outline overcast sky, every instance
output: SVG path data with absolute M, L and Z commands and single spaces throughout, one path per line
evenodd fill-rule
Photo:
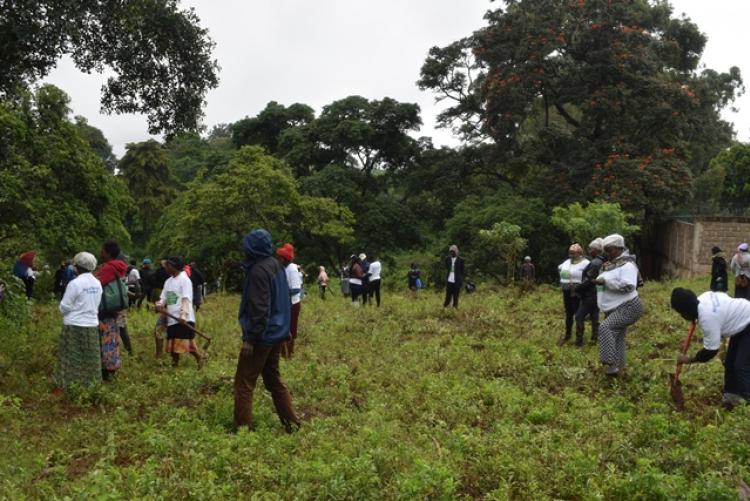
M 415 83 L 428 50 L 433 45 L 444 46 L 485 25 L 482 14 L 498 5 L 485 0 L 271 0 L 183 0 L 182 5 L 194 8 L 216 44 L 214 55 L 221 67 L 219 86 L 208 94 L 204 122 L 208 127 L 256 115 L 271 99 L 287 105 L 297 102 L 308 104 L 319 112 L 322 106 L 350 95 L 361 95 L 369 99 L 380 99 L 387 96 L 403 102 L 417 102 L 422 110 L 423 127 L 418 135 L 432 136 L 436 144 L 459 144 L 449 131 L 435 128 L 435 117 L 441 108 L 431 92 L 420 92 Z M 709 38 L 702 62 L 709 68 L 725 73 L 732 65 L 740 67 L 744 78 L 750 83 L 750 58 L 745 51 L 750 44 L 750 31 L 746 25 L 750 9 L 749 0 L 671 0 L 676 16 L 685 12 Z M 124 154 L 126 143 L 148 139 L 145 117 L 136 115 L 100 115 L 99 110 L 100 88 L 106 77 L 98 74 L 88 75 L 81 73 L 65 58 L 46 80 L 70 94 L 72 113 L 85 116 L 91 124 L 103 130 L 119 158 Z M 735 103 L 740 113 L 725 111 L 724 118 L 734 123 L 739 139 L 746 142 L 750 136 L 750 97 L 744 96 Z

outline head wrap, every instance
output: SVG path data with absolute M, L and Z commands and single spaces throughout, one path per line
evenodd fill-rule
M 73 261 L 74 266 L 86 271 L 89 272 L 93 271 L 97 265 L 97 261 L 94 255 L 90 253 L 86 252 L 79 252 L 74 256 Z
M 618 234 L 611 234 L 604 238 L 601 246 L 605 249 L 608 247 L 625 248 L 624 237 Z
M 698 308 L 699 302 L 694 292 L 688 289 L 682 288 L 676 288 L 672 290 L 671 299 L 671 304 L 672 308 L 684 317 L 695 321 L 698 317 Z
M 577 243 L 575 243 L 569 246 L 569 252 L 573 252 L 582 255 L 583 251 L 582 247 Z
M 449 252 L 453 251 L 457 255 L 459 254 L 459 250 L 457 246 L 454 244 L 449 247 Z
M 183 270 L 184 266 L 184 262 L 182 257 L 178 256 L 173 256 L 166 259 L 167 263 L 168 263 L 175 268 L 179 270 Z
M 532 260 L 530 256 L 525 256 L 524 261 L 529 262 Z
M 360 253 L 358 257 L 359 257 L 359 259 L 363 261 L 366 260 L 367 257 L 365 253 Z
M 738 247 L 738 251 L 740 252 L 744 252 L 748 251 L 748 243 L 741 243 Z
M 603 239 L 599 237 L 598 237 L 593 240 L 588 245 L 589 249 L 595 249 L 601 251 L 603 250 Z
M 289 243 L 285 243 L 285 244 L 276 250 L 276 255 L 290 262 L 294 260 L 295 255 L 294 254 L 294 249 L 293 245 Z

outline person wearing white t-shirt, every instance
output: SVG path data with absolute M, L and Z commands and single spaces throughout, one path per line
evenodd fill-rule
M 576 292 L 576 287 L 580 285 L 582 281 L 583 272 L 590 262 L 583 257 L 583 249 L 579 244 L 575 243 L 568 248 L 569 258 L 558 266 L 565 314 L 565 337 L 561 338 L 559 344 L 562 344 L 571 339 L 575 315 L 580 305 L 580 300 Z
M 298 265 L 293 262 L 295 257 L 293 244 L 287 243 L 278 248 L 276 252 L 277 257 L 284 267 L 290 295 L 291 308 L 290 331 L 290 339 L 282 344 L 281 355 L 285 358 L 290 358 L 294 352 L 294 344 L 297 336 L 299 315 L 301 310 L 301 296 L 303 280 Z
M 750 402 L 750 302 L 743 298 L 733 298 L 722 292 L 706 292 L 697 297 L 692 290 L 676 287 L 671 294 L 671 305 L 686 321 L 697 322 L 703 332 L 703 348 L 692 356 L 680 354 L 677 359 L 678 364 L 704 363 L 709 361 L 718 353 L 722 338 L 730 338 L 724 364 L 724 383 L 722 404 L 730 409 L 741 401 Z
M 73 384 L 84 386 L 100 383 L 102 379 L 98 310 L 102 294 L 102 285 L 91 273 L 96 267 L 96 258 L 88 252 L 80 252 L 74 257 L 73 262 L 77 276 L 68 283 L 59 307 L 63 317 L 63 326 L 59 344 L 58 361 L 55 369 L 54 378 L 57 389 L 61 390 Z
M 375 297 L 377 306 L 379 307 L 381 302 L 381 296 L 380 292 L 381 288 L 381 276 L 382 266 L 379 260 L 374 256 L 372 256 L 372 261 L 369 267 L 369 286 L 368 293 L 370 298 Z
M 179 364 L 180 354 L 189 353 L 196 358 L 199 369 L 203 365 L 205 358 L 200 352 L 195 341 L 195 332 L 190 328 L 195 326 L 195 313 L 192 305 L 193 295 L 192 283 L 184 271 L 184 260 L 180 257 L 171 257 L 164 261 L 164 269 L 170 276 L 164 284 L 159 301 L 156 306 L 158 311 L 167 313 L 167 346 L 166 351 L 171 354 L 174 368 Z

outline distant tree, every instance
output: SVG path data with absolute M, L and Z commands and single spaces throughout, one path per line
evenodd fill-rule
M 527 245 L 527 240 L 520 236 L 521 232 L 520 226 L 502 221 L 493 225 L 491 229 L 483 229 L 479 231 L 479 240 L 487 269 L 491 270 L 494 268 L 499 275 L 502 268 L 505 268 L 505 282 L 509 284 L 513 282 L 516 263 L 519 257 Z
M 634 217 L 622 211 L 618 203 L 592 202 L 584 206 L 577 202 L 564 207 L 556 207 L 552 209 L 551 223 L 568 235 L 571 243 L 575 242 L 581 244 L 585 249 L 588 243 L 598 237 L 602 238 L 613 233 L 617 233 L 626 237 L 638 231 L 640 227 L 627 222 Z
M 40 80 L 50 72 L 62 56 L 69 55 L 80 70 L 85 72 L 111 70 L 113 74 L 103 87 L 102 107 L 105 111 L 120 113 L 146 113 L 150 133 L 168 133 L 198 129 L 202 106 L 207 91 L 217 86 L 217 63 L 210 58 L 213 45 L 193 9 L 180 10 L 178 0 L 134 0 L 126 2 L 87 0 L 72 2 L 61 0 L 7 0 L 0 8 L 0 97 L 15 95 L 18 88 Z
M 231 125 L 232 141 L 236 148 L 246 145 L 262 145 L 270 154 L 277 154 L 279 139 L 284 131 L 290 128 L 303 126 L 312 122 L 314 118 L 314 110 L 305 104 L 295 103 L 287 107 L 271 100 L 266 106 L 256 117 L 242 119 Z
M 75 126 L 79 129 L 80 135 L 86 139 L 92 149 L 102 160 L 109 171 L 114 174 L 117 163 L 117 158 L 113 152 L 112 147 L 100 129 L 90 125 L 85 117 L 79 116 L 75 116 Z
M 721 207 L 736 213 L 748 213 L 750 209 L 750 144 L 736 144 L 715 157 L 711 162 L 712 169 L 720 169 L 724 171 L 723 187 L 721 194 Z
M 235 151 L 232 147 L 229 140 L 214 135 L 213 138 L 205 139 L 193 132 L 185 132 L 168 139 L 165 145 L 168 157 L 169 170 L 177 182 L 183 185 L 200 175 L 209 176 L 224 168 Z
M 118 165 L 119 174 L 124 181 L 135 204 L 135 210 L 128 222 L 130 230 L 136 243 L 142 246 L 146 244 L 153 232 L 157 222 L 164 211 L 175 199 L 177 192 L 176 183 L 169 170 L 169 159 L 167 149 L 155 139 L 140 143 L 130 143 L 126 145 L 126 153 Z

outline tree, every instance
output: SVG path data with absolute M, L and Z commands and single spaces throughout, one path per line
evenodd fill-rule
M 443 125 L 457 124 L 467 140 L 493 140 L 503 172 L 519 186 L 529 185 L 529 171 L 537 193 L 550 203 L 561 204 L 597 198 L 617 203 L 644 218 L 665 213 L 690 199 L 692 177 L 706 169 L 705 161 L 732 139 L 732 129 L 718 114 L 743 88 L 737 67 L 722 75 L 708 69 L 698 74 L 698 64 L 706 39 L 689 19 L 673 19 L 668 2 L 593 0 L 507 0 L 505 8 L 487 12 L 488 26 L 445 48 L 432 48 L 421 72 L 420 88 L 433 90 L 452 103 L 439 117 Z
M 521 227 L 502 221 L 493 225 L 491 229 L 483 229 L 479 231 L 479 240 L 481 244 L 488 263 L 496 264 L 503 263 L 505 267 L 505 279 L 508 284 L 513 283 L 516 264 L 519 257 L 527 245 L 527 240 L 520 236 Z
M 263 146 L 270 154 L 277 154 L 279 139 L 284 131 L 290 128 L 304 126 L 314 121 L 314 110 L 305 104 L 295 103 L 287 107 L 271 100 L 266 106 L 256 117 L 242 119 L 232 125 L 232 142 L 236 148 L 253 144 Z
M 113 152 L 112 147 L 100 129 L 90 125 L 85 117 L 79 116 L 75 116 L 75 126 L 79 129 L 80 135 L 86 139 L 91 148 L 102 160 L 110 172 L 114 174 L 117 163 L 117 158 Z
M 159 218 L 164 211 L 174 200 L 177 193 L 175 180 L 171 175 L 168 165 L 169 161 L 167 149 L 155 139 L 139 143 L 130 143 L 126 145 L 126 153 L 118 165 L 118 169 L 135 203 L 135 209 L 128 223 L 135 242 L 143 247 L 151 236 Z
M 62 0 L 7 0 L 0 7 L 0 85 L 0 97 L 15 95 L 19 88 L 39 80 L 48 74 L 62 56 L 69 55 L 80 70 L 85 72 L 110 70 L 114 73 L 103 87 L 102 108 L 111 113 L 147 113 L 149 130 L 153 134 L 161 132 L 169 134 L 184 130 L 197 130 L 206 92 L 218 85 L 217 73 L 218 65 L 211 57 L 213 44 L 193 9 L 180 10 L 178 0 L 136 0 L 125 2 L 101 0 L 83 0 L 73 3 Z
M 201 261 L 210 274 L 239 277 L 236 267 L 243 257 L 240 251 L 241 237 L 255 227 L 263 227 L 269 230 L 277 242 L 293 240 L 295 233 L 329 246 L 344 244 L 351 239 L 354 220 L 350 211 L 328 198 L 301 195 L 287 165 L 268 154 L 259 146 L 244 146 L 234 154 L 226 170 L 209 179 L 189 183 L 187 187 L 165 211 L 158 223 L 158 230 L 151 240 L 149 247 L 154 254 L 178 253 Z
M 618 204 L 603 202 L 589 202 L 585 207 L 577 202 L 565 207 L 556 207 L 552 209 L 551 223 L 565 233 L 570 238 L 570 242 L 580 243 L 585 249 L 588 243 L 598 237 L 603 238 L 609 234 L 616 233 L 626 237 L 638 231 L 639 227 L 628 222 L 633 216 L 622 211 Z
M 724 175 L 720 201 L 721 207 L 733 213 L 746 213 L 750 207 L 750 144 L 737 144 L 723 151 L 711 161 L 711 169 L 719 169 L 723 171 Z
M 80 127 L 69 120 L 68 95 L 52 85 L 43 85 L 35 93 L 21 92 L 12 100 L 0 101 L 0 215 L 0 255 L 14 255 L 31 248 L 39 249 L 44 257 L 53 261 L 69 257 L 81 250 L 96 251 L 104 239 L 115 238 L 126 247 L 131 238 L 123 223 L 124 216 L 130 209 L 132 202 L 124 185 L 115 178 L 91 147 Z
M 225 167 L 234 152 L 230 142 L 225 138 L 216 135 L 206 140 L 196 133 L 188 132 L 176 135 L 168 140 L 165 145 L 168 157 L 168 164 L 170 172 L 178 183 L 183 185 L 200 175 L 209 176 Z

